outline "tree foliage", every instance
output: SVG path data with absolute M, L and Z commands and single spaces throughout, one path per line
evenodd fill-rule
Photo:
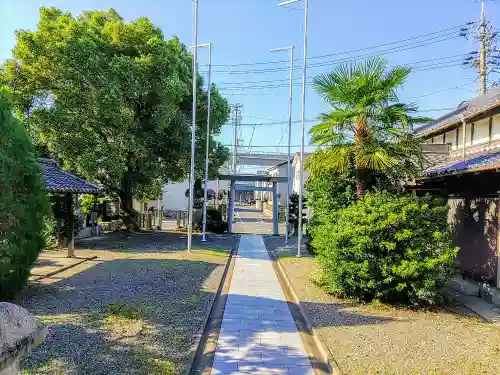
M 419 197 L 411 195 L 396 195 L 385 192 L 367 193 L 362 199 L 336 212 L 335 219 L 320 223 L 315 229 L 312 244 L 318 254 L 323 271 L 323 287 L 328 291 L 338 296 L 366 300 L 378 299 L 386 301 L 413 304 L 434 304 L 440 299 L 440 290 L 453 272 L 453 263 L 458 249 L 452 246 L 450 228 L 447 222 L 448 207 L 440 200 L 429 197 Z
M 62 161 L 65 167 L 75 171 L 88 179 L 100 181 L 111 195 L 120 196 L 124 211 L 132 212 L 132 197 L 155 198 L 157 187 L 166 182 L 181 180 L 188 175 L 190 160 L 190 136 L 192 96 L 192 59 L 185 46 L 176 38 L 165 40 L 162 32 L 144 17 L 127 24 L 114 10 L 84 12 L 77 17 L 53 8 L 41 8 L 37 31 L 20 30 L 16 34 L 17 43 L 13 50 L 13 59 L 6 61 L 0 80 L 10 87 L 18 114 L 23 118 L 42 149 Z M 227 158 L 228 150 L 213 139 L 227 119 L 229 111 L 228 104 L 214 85 L 212 89 L 212 110 L 210 162 L 212 176 Z M 207 92 L 202 88 L 203 80 L 198 76 L 197 171 L 201 176 L 206 133 Z
M 0 90 L 0 215 L 0 297 L 5 298 L 10 296 L 24 285 L 27 280 L 31 268 L 44 246 L 45 217 L 48 212 L 48 206 L 41 169 L 36 159 L 33 146 L 22 124 L 13 117 L 10 105 L 4 92 Z
M 308 205 L 312 208 L 313 214 L 313 220 L 325 220 L 329 215 L 342 208 L 344 208 L 355 201 L 356 197 L 355 192 L 355 179 L 352 173 L 347 172 L 341 173 L 331 170 L 327 170 L 320 173 L 310 173 L 305 185 L 306 196 L 308 200 Z
M 331 106 L 331 110 L 320 115 L 321 123 L 311 128 L 312 142 L 321 148 L 309 162 L 309 169 L 327 170 L 331 169 L 341 173 L 350 170 L 354 171 L 358 199 L 362 195 L 373 186 L 373 176 L 381 172 L 395 181 L 402 176 L 416 176 L 420 171 L 423 159 L 420 142 L 410 131 L 415 123 L 427 122 L 431 119 L 411 116 L 418 110 L 416 104 L 406 104 L 399 102 L 396 91 L 404 83 L 410 72 L 410 67 L 398 66 L 388 69 L 386 60 L 381 58 L 372 58 L 363 63 L 345 64 L 339 65 L 333 72 L 315 77 L 313 83 L 316 92 Z

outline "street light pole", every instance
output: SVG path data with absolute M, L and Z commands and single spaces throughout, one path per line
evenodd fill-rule
M 271 52 L 284 51 L 290 51 L 290 64 L 289 87 L 289 108 L 288 131 L 288 146 L 287 169 L 287 185 L 286 208 L 285 235 L 285 244 L 289 243 L 288 242 L 289 224 L 289 216 L 290 196 L 291 192 L 290 190 L 291 182 L 290 184 L 291 176 L 291 165 L 290 161 L 291 157 L 291 135 L 292 113 L 293 86 L 293 69 L 294 49 L 294 45 L 290 45 L 289 47 L 273 49 L 272 48 Z
M 297 257 L 301 257 L 302 233 L 302 216 L 303 194 L 303 179 L 304 157 L 305 124 L 305 110 L 306 90 L 307 68 L 307 47 L 308 25 L 308 0 L 304 0 L 304 37 L 303 58 L 302 81 L 302 103 L 301 126 L 301 136 L 300 159 L 299 196 L 298 230 L 297 247 Z M 298 1 L 300 0 L 288 0 L 279 4 L 279 6 L 284 6 Z
M 191 146 L 191 158 L 189 188 L 188 220 L 188 244 L 187 242 L 188 252 L 191 252 L 192 246 L 193 213 L 194 188 L 195 172 L 195 153 L 196 131 L 196 118 L 197 96 L 197 48 L 194 48 L 193 55 L 192 70 L 193 68 L 192 81 L 192 95 L 193 93 L 192 111 Z M 198 0 L 194 0 L 194 46 L 198 46 Z
M 207 47 L 209 55 L 208 74 L 208 99 L 207 118 L 206 141 L 205 169 L 204 194 L 203 221 L 202 237 L 202 241 L 205 242 L 206 240 L 206 233 L 207 211 L 207 197 L 208 183 L 209 161 L 210 130 L 211 118 L 211 75 L 212 53 L 212 45 L 210 41 L 209 43 L 205 44 L 201 44 L 196 47 Z

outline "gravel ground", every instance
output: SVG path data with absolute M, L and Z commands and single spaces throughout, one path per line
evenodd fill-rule
M 220 281 L 227 258 L 227 251 L 236 245 L 236 236 L 212 236 L 202 250 L 200 241 L 195 238 L 194 245 L 197 249 L 190 254 L 185 251 L 185 234 L 164 232 L 146 234 L 106 235 L 97 240 L 87 240 L 78 244 L 77 256 L 99 255 L 96 260 L 87 262 L 30 286 L 17 302 L 49 325 L 49 333 L 44 343 L 28 355 L 22 366 L 24 374 L 45 374 L 49 375 L 74 374 L 110 375 L 114 374 L 171 375 L 183 373 L 186 365 L 191 347 Z
M 267 248 L 275 248 L 299 298 L 303 303 L 314 325 L 344 374 L 355 375 L 381 374 L 386 375 L 493 375 L 500 374 L 500 326 L 482 322 L 479 318 L 442 311 L 416 311 L 375 304 L 364 305 L 335 298 L 322 291 L 314 282 L 320 271 L 313 257 L 297 258 L 289 255 L 292 247 L 281 247 L 278 239 L 266 238 Z

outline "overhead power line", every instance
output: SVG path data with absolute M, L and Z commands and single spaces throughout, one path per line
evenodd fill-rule
M 260 90 L 269 89 L 274 89 L 285 88 L 289 87 L 288 84 L 283 83 L 283 84 L 254 85 L 223 87 L 220 88 L 220 92 L 223 94 L 232 94 L 233 91 Z M 445 68 L 462 66 L 462 59 L 456 59 L 452 60 L 432 63 L 418 66 L 411 71 L 413 72 L 420 72 L 441 69 Z M 310 77 L 306 83 L 308 86 L 312 86 L 314 78 Z M 292 86 L 298 86 L 302 84 L 299 82 L 295 82 Z
M 274 122 L 252 123 L 242 123 L 238 125 L 240 126 L 253 127 L 264 126 L 268 126 L 281 125 L 288 124 L 288 121 L 272 121 Z M 435 112 L 444 111 L 450 111 L 456 109 L 456 107 L 447 107 L 449 108 L 444 108 L 426 109 L 418 110 L 417 113 Z M 305 120 L 307 123 L 318 122 L 320 121 L 316 118 L 310 118 Z M 302 121 L 298 120 L 294 120 L 296 121 L 292 121 L 292 123 L 299 123 Z M 223 124 L 223 126 L 232 126 L 232 124 L 227 123 L 229 124 Z
M 465 28 L 468 28 L 477 23 L 477 21 L 473 21 L 447 28 L 436 31 L 429 33 L 416 36 L 399 40 L 366 47 L 362 48 L 327 54 L 323 55 L 314 56 L 308 57 L 308 60 L 312 60 L 354 53 L 365 51 L 369 50 L 403 43 L 432 36 L 435 35 L 453 31 L 453 33 L 460 31 Z M 226 64 L 212 64 L 213 67 L 232 67 L 245 66 L 266 65 L 273 64 L 288 63 L 288 60 L 279 60 L 275 61 L 260 61 L 248 63 Z M 296 59 L 298 61 L 302 59 Z
M 442 35 L 438 39 L 434 38 L 407 45 L 403 45 L 395 48 L 355 56 L 351 57 L 323 62 L 308 64 L 308 68 L 315 68 L 324 66 L 335 65 L 364 59 L 375 56 L 386 55 L 406 51 L 454 39 L 460 38 L 459 34 Z M 232 75 L 241 74 L 264 73 L 287 71 L 288 67 L 278 67 L 274 68 L 239 70 L 212 70 L 212 73 L 226 73 Z M 300 66 L 293 69 L 296 70 L 300 70 Z
M 277 84 L 279 83 L 288 87 L 289 81 L 288 79 L 277 79 L 273 80 L 266 80 L 235 82 L 224 82 L 218 83 L 218 88 L 222 90 L 225 89 L 233 89 L 229 85 L 258 85 L 264 83 L 270 83 Z M 425 67 L 424 65 L 420 66 L 414 66 L 420 64 L 432 62 L 442 61 L 444 63 L 448 63 L 451 61 L 443 61 L 453 59 L 453 62 L 457 62 L 461 61 L 467 54 L 458 54 L 454 55 L 446 56 L 424 60 L 416 61 L 408 63 L 400 64 L 401 65 L 409 65 L 415 68 Z M 300 78 L 298 78 L 293 80 L 297 83 L 301 82 Z M 313 77 L 309 77 L 308 80 L 310 83 L 315 78 Z M 227 87 L 223 85 L 228 85 Z

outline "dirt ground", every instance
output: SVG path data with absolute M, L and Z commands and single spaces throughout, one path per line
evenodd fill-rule
M 454 307 L 456 314 L 446 310 L 426 311 L 418 311 L 393 307 L 381 304 L 361 304 L 336 298 L 322 291 L 315 283 L 320 271 L 315 259 L 309 256 L 298 258 L 293 256 L 295 249 L 292 244 L 287 247 L 282 246 L 282 242 L 275 238 L 268 238 L 265 243 L 276 250 L 297 294 L 318 332 L 344 375 L 481 375 L 493 375 L 500 374 L 500 326 L 484 322 L 466 309 Z
M 82 257 L 97 255 L 97 259 L 85 262 L 71 269 L 31 284 L 16 302 L 38 317 L 48 325 L 48 334 L 44 343 L 29 354 L 22 365 L 23 374 L 45 374 L 49 375 L 76 374 L 102 375 L 107 374 L 170 375 L 184 373 L 189 353 L 220 282 L 229 251 L 236 245 L 237 236 L 211 236 L 208 242 L 201 243 L 198 237 L 194 239 L 195 250 L 191 253 L 185 251 L 186 240 L 184 234 L 178 233 L 160 232 L 144 234 L 113 234 L 78 243 L 76 255 Z

